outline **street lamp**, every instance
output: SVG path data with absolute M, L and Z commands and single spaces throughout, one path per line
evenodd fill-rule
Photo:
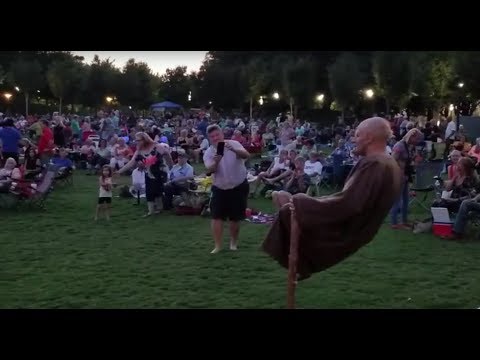
M 18 93 L 20 90 L 21 89 L 17 86 L 15 86 L 15 89 Z
M 324 94 L 320 94 L 316 96 L 316 101 L 321 103 L 322 102 L 324 101 Z
M 189 91 L 188 98 L 189 103 L 190 102 L 192 97 L 191 95 L 191 91 Z
M 449 109 L 450 112 L 454 111 L 454 105 L 452 104 L 450 104 Z
M 4 93 L 3 95 L 8 102 L 13 95 L 9 93 Z
M 262 96 L 260 96 L 259 103 L 261 105 L 263 105 L 264 101 Z
M 113 98 L 109 96 L 107 96 L 106 99 L 107 102 L 110 103 L 113 101 Z
M 460 82 L 458 85 L 459 88 L 463 88 L 464 84 L 463 82 Z
M 209 105 L 212 105 L 212 101 L 209 101 Z
M 279 96 L 280 97 L 278 92 L 274 92 L 272 96 L 274 98 L 272 99 L 279 100 Z
M 365 96 L 368 98 L 373 98 L 374 94 L 374 91 L 372 89 L 369 89 L 365 90 Z

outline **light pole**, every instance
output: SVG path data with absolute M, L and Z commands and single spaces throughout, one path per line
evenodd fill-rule
M 280 96 L 278 92 L 274 92 L 272 96 L 274 100 L 279 100 Z

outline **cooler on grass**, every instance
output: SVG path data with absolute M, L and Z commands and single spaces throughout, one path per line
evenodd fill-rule
M 434 235 L 439 236 L 447 236 L 452 234 L 453 226 L 453 222 L 451 219 L 447 208 L 437 207 L 439 208 L 432 207 L 431 210 L 433 218 L 432 231 Z

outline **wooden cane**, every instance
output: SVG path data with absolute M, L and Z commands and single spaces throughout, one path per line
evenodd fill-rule
M 290 242 L 289 257 L 288 274 L 287 297 L 287 309 L 295 309 L 295 293 L 297 281 L 297 268 L 298 254 L 299 234 L 300 236 L 299 229 L 298 222 L 297 222 L 295 209 L 292 206 L 291 211 L 291 221 Z

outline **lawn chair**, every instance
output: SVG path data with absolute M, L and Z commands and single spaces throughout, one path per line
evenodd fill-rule
M 323 186 L 327 191 L 332 191 L 333 179 L 333 167 L 328 165 L 324 166 L 322 172 L 320 180 L 319 186 L 320 190 Z
M 430 214 L 430 203 L 426 203 L 430 194 L 434 194 L 436 190 L 435 181 L 436 181 L 435 177 L 440 176 L 443 167 L 443 163 L 440 159 L 439 161 L 424 161 L 417 165 L 415 169 L 414 182 L 410 189 L 410 200 L 409 205 L 417 204 Z M 419 195 L 423 193 L 423 197 Z
M 11 191 L 11 194 L 15 196 L 19 200 L 19 204 L 25 204 L 31 207 L 37 206 L 42 209 L 45 209 L 45 201 L 47 197 L 50 192 L 55 178 L 56 172 L 55 167 L 49 167 L 42 179 L 40 183 L 34 188 L 30 188 L 27 192 L 25 187 L 22 191 Z
M 58 169 L 54 180 L 62 185 L 73 185 L 73 169 L 71 168 L 64 168 L 62 172 L 61 170 L 63 169 Z
M 312 177 L 311 178 L 311 183 L 308 188 L 306 194 L 310 196 L 312 196 L 312 193 L 315 193 L 315 196 L 320 196 L 320 189 L 322 181 L 322 176 L 320 175 Z

